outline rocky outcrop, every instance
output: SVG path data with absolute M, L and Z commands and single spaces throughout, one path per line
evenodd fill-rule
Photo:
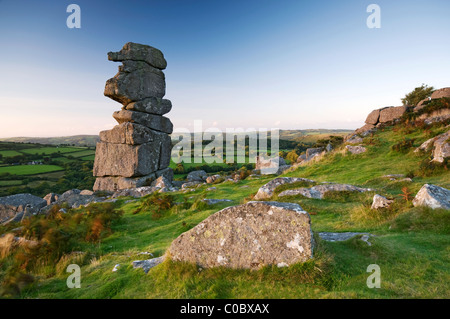
M 450 87 L 446 87 L 448 88 L 443 88 L 436 90 L 428 97 L 420 101 L 414 109 L 415 113 L 425 107 L 426 103 L 427 102 L 432 100 L 433 99 L 446 98 L 450 98 Z
M 393 202 L 393 200 L 390 200 L 385 197 L 378 194 L 375 194 L 373 198 L 373 200 L 371 208 L 372 209 L 376 210 L 382 208 L 386 208 L 390 206 Z
M 33 215 L 39 212 L 39 210 L 47 205 L 47 201 L 39 197 L 29 194 L 17 194 L 4 197 L 0 197 L 0 223 L 6 222 L 14 218 L 14 221 L 21 221 L 26 211 L 28 215 Z
M 432 154 L 433 158 L 432 161 L 443 163 L 446 159 L 450 157 L 450 130 L 446 132 L 428 140 L 421 144 L 414 152 L 424 151 L 428 151 L 432 149 Z
M 285 171 L 291 167 L 291 166 L 286 164 L 285 160 L 281 157 L 267 158 L 261 155 L 256 157 L 256 162 L 255 169 L 259 171 L 261 175 L 262 174 L 265 175 L 270 174 L 274 174 L 278 175 L 283 173 Z
M 258 200 L 267 199 L 273 196 L 275 190 L 280 186 L 286 184 L 290 184 L 298 182 L 302 182 L 313 183 L 315 182 L 312 180 L 307 179 L 303 178 L 287 177 L 280 177 L 272 180 L 261 187 L 259 189 L 257 193 L 254 197 L 254 200 Z
M 313 240 L 309 214 L 296 204 L 273 202 L 250 202 L 246 204 L 226 208 L 212 215 L 191 230 L 182 234 L 173 241 L 169 249 L 169 254 L 174 261 L 179 261 L 195 263 L 203 267 L 215 267 L 222 266 L 236 269 L 240 268 L 255 269 L 268 265 L 275 265 L 282 267 L 305 261 L 313 257 Z
M 404 113 L 408 110 L 408 106 L 400 106 L 396 107 L 386 107 L 374 110 L 368 115 L 365 121 L 365 125 L 357 130 L 349 136 L 353 136 L 355 134 L 360 134 L 366 136 L 377 129 L 377 127 L 383 124 L 392 123 L 396 121 L 402 117 Z
M 113 116 L 119 124 L 110 130 L 100 132 L 100 141 L 97 145 L 93 173 L 97 177 L 93 190 L 114 191 L 136 187 L 148 186 L 155 179 L 162 175 L 171 182 L 174 173 L 167 172 L 169 168 L 171 152 L 171 140 L 168 134 L 172 133 L 173 125 L 169 119 L 163 116 L 171 110 L 172 106 L 171 101 L 162 98 L 165 94 L 165 77 L 162 71 L 167 64 L 161 51 L 150 46 L 129 42 L 118 52 L 108 52 L 108 60 L 122 62 L 118 73 L 106 83 L 104 94 L 114 100 L 123 104 L 122 110 L 114 112 Z
M 344 191 L 355 192 L 363 192 L 372 191 L 372 189 L 362 188 L 356 186 L 344 184 L 339 184 L 327 183 L 325 184 L 317 185 L 310 188 L 303 187 L 284 191 L 279 194 L 278 197 L 290 196 L 301 195 L 308 198 L 323 199 L 326 193 L 331 192 L 340 192 Z
M 450 210 L 450 190 L 445 188 L 430 184 L 424 184 L 413 200 L 413 206 L 427 206 L 434 209 L 439 208 Z
M 78 208 L 82 206 L 86 206 L 92 203 L 104 202 L 105 198 L 96 196 L 92 192 L 82 191 L 77 189 L 73 189 L 67 191 L 60 195 L 56 201 L 45 207 L 40 210 L 40 214 L 45 214 L 49 212 L 49 211 L 55 204 L 60 206 L 64 204 L 71 208 Z

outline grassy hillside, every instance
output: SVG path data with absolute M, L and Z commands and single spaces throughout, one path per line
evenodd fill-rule
M 445 210 L 412 207 L 411 199 L 425 182 L 450 188 L 450 173 L 445 165 L 429 165 L 429 154 L 415 154 L 413 149 L 427 139 L 443 131 L 443 125 L 425 129 L 398 126 L 385 129 L 364 140 L 369 152 L 358 155 L 349 155 L 339 149 L 327 155 L 322 161 L 298 168 L 284 176 L 306 177 L 318 181 L 338 182 L 373 188 L 374 192 L 353 194 L 349 193 L 329 194 L 323 200 L 305 198 L 300 196 L 278 198 L 279 189 L 271 200 L 296 202 L 311 214 L 313 232 L 335 232 L 356 231 L 372 233 L 371 247 L 357 237 L 343 242 L 325 242 L 316 235 L 315 258 L 307 262 L 280 269 L 269 267 L 256 271 L 223 269 L 202 269 L 194 265 L 167 261 L 145 273 L 140 269 L 132 269 L 131 261 L 149 258 L 139 253 L 150 252 L 156 257 L 162 255 L 175 238 L 230 203 L 223 203 L 209 206 L 202 202 L 201 198 L 227 198 L 233 200 L 232 204 L 244 203 L 252 198 L 259 188 L 275 176 L 267 176 L 256 179 L 246 179 L 237 183 L 227 182 L 214 185 L 216 190 L 208 191 L 209 184 L 188 193 L 177 192 L 169 195 L 151 195 L 138 200 L 127 198 L 120 199 L 113 208 L 106 208 L 100 204 L 80 210 L 71 210 L 68 215 L 52 214 L 47 219 L 37 218 L 23 225 L 27 234 L 32 234 L 32 230 L 40 229 L 42 238 L 47 238 L 50 247 L 57 242 L 54 229 L 50 234 L 43 232 L 50 225 L 55 225 L 67 239 L 68 245 L 50 250 L 36 262 L 23 262 L 32 256 L 30 252 L 2 252 L 0 273 L 5 295 L 23 298 L 450 298 L 450 212 Z M 95 216 L 95 209 L 101 211 L 107 209 L 120 212 L 121 217 L 104 224 L 104 230 L 97 241 L 92 241 L 91 216 Z M 64 267 L 71 263 L 82 265 L 82 289 L 68 289 L 66 285 L 67 274 Z M 366 284 L 369 264 L 378 264 L 381 270 L 381 289 L 369 289 Z M 377 211 L 369 209 L 375 192 L 396 200 L 390 208 Z M 391 180 L 381 177 L 388 174 L 404 174 L 412 178 L 412 182 Z M 399 152 L 391 150 L 393 146 L 406 140 L 414 139 L 411 147 Z M 20 285 L 29 281 L 33 283 L 19 291 Z M 0 233 L 9 233 L 12 227 L 0 229 Z M 118 272 L 111 272 L 115 264 L 120 264 Z M 74 222 L 81 218 L 86 218 L 82 225 Z M 282 189 L 295 188 L 295 184 Z M 33 277 L 23 277 L 26 272 Z M 168 203 L 163 209 L 160 203 Z

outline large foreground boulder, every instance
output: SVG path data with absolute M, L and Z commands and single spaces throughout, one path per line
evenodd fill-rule
M 169 254 L 173 260 L 195 263 L 203 267 L 214 267 L 223 266 L 237 269 L 238 268 L 256 269 L 268 265 L 275 265 L 282 267 L 305 261 L 313 257 L 313 238 L 310 223 L 310 215 L 298 205 L 291 203 L 269 202 L 250 202 L 246 204 L 226 208 L 212 215 L 191 230 L 182 234 L 173 241 L 169 249 Z
M 434 209 L 438 208 L 442 208 L 450 210 L 450 190 L 435 185 L 429 184 L 425 184 L 419 191 L 415 197 L 413 201 L 413 206 L 427 206 Z
M 14 217 L 18 214 L 23 214 L 27 205 L 29 210 L 28 210 L 30 214 L 36 214 L 39 210 L 47 205 L 47 201 L 39 197 L 35 196 L 31 194 L 17 194 L 13 195 L 4 197 L 0 197 L 0 223 L 7 221 Z

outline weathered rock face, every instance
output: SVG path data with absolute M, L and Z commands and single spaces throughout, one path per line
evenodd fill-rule
M 173 181 L 173 170 L 169 168 L 166 168 L 141 177 L 134 177 L 130 178 L 126 177 L 114 176 L 98 177 L 95 182 L 94 186 L 94 190 L 106 190 L 115 192 L 116 191 L 123 189 L 137 188 L 146 186 L 150 186 L 152 182 L 156 179 L 161 176 L 165 176 L 169 181 Z
M 144 112 L 145 113 L 157 115 L 163 115 L 171 111 L 172 105 L 170 100 L 163 99 L 152 97 L 137 102 L 133 102 L 125 106 L 124 109 L 132 111 Z
M 107 80 L 105 88 L 104 95 L 109 97 L 125 105 L 137 101 L 152 97 L 162 98 L 165 94 L 165 78 L 164 74 L 161 70 L 154 68 L 143 62 L 129 61 L 123 61 L 123 67 L 119 67 L 119 72 L 111 79 Z
M 169 249 L 169 254 L 173 260 L 195 263 L 203 267 L 215 267 L 222 266 L 237 269 L 241 268 L 256 269 L 266 265 L 275 265 L 282 267 L 305 261 L 313 257 L 313 238 L 310 223 L 310 216 L 298 204 L 273 202 L 250 202 L 246 204 L 226 208 L 212 215 L 191 230 L 182 234 L 173 241 Z
M 113 61 L 119 62 L 128 60 L 135 61 L 143 61 L 147 63 L 151 66 L 162 70 L 166 68 L 167 63 L 161 51 L 157 49 L 147 45 L 137 44 L 138 43 L 127 42 L 124 46 L 119 52 L 108 52 L 108 60 Z
M 314 181 L 307 179 L 303 178 L 287 177 L 280 177 L 272 180 L 261 187 L 258 191 L 254 198 L 256 200 L 268 199 L 269 198 L 273 196 L 275 189 L 284 184 L 290 184 L 298 182 L 301 182 L 314 183 Z
M 169 119 L 163 116 L 156 115 L 133 111 L 125 110 L 113 112 L 113 116 L 119 124 L 128 122 L 140 124 L 154 130 L 163 132 L 169 134 L 171 134 L 173 130 L 173 125 Z
M 149 186 L 153 180 L 162 175 L 171 182 L 173 177 L 173 173 L 168 173 L 171 153 L 171 140 L 169 135 L 173 130 L 173 125 L 170 120 L 162 115 L 168 113 L 172 107 L 171 101 L 163 99 L 165 92 L 165 76 L 161 70 L 165 69 L 167 64 L 161 51 L 150 46 L 128 42 L 119 52 L 108 52 L 109 60 L 123 62 L 114 78 L 108 80 L 105 87 L 105 95 L 123 104 L 122 110 L 113 113 L 113 117 L 120 123 L 111 130 L 100 132 L 100 141 L 97 146 L 93 172 L 97 179 L 94 186 L 94 190 L 116 191 L 127 188 Z
M 47 205 L 47 201 L 39 197 L 29 194 L 18 194 L 4 197 L 0 197 L 0 224 L 14 218 L 16 215 L 25 213 L 25 208 L 28 207 L 29 208 L 28 212 L 31 214 L 35 214 L 39 212 L 39 210 Z
M 435 185 L 429 184 L 425 184 L 419 191 L 413 200 L 413 206 L 426 206 L 430 207 L 434 209 L 438 208 L 442 208 L 450 210 L 450 190 Z
M 375 109 L 377 110 L 374 110 L 370 113 L 369 114 L 366 119 L 365 123 L 367 124 L 376 125 L 378 123 L 380 115 L 380 109 Z
M 310 188 L 305 188 L 305 187 L 289 190 L 284 191 L 279 194 L 279 197 L 300 195 L 304 196 L 308 198 L 323 199 L 326 193 L 331 192 L 340 192 L 344 191 L 357 192 L 362 192 L 371 191 L 371 189 L 361 188 L 356 186 L 344 184 L 336 184 L 328 183 L 314 186 Z
M 391 122 L 402 117 L 405 112 L 406 112 L 407 108 L 406 106 L 400 106 L 398 107 L 390 107 L 380 110 L 380 114 L 379 121 L 380 123 L 384 123 Z
M 446 87 L 448 88 L 442 88 L 437 90 L 432 93 L 431 98 L 432 99 L 436 99 L 446 97 L 450 97 L 450 87 Z

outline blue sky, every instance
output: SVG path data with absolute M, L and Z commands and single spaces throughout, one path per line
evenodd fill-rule
M 95 134 L 116 124 L 111 114 L 122 106 L 103 96 L 105 81 L 117 73 L 118 64 L 107 60 L 107 51 L 118 51 L 128 41 L 148 44 L 162 50 L 168 62 L 165 72 L 167 87 L 166 97 L 172 101 L 174 109 L 168 114 L 176 128 L 192 128 L 193 120 L 202 120 L 204 128 L 270 128 L 295 129 L 318 128 L 356 128 L 362 125 L 366 116 L 374 108 L 401 104 L 400 97 L 425 82 L 438 88 L 450 86 L 450 69 L 448 32 L 450 28 L 449 10 L 450 2 L 445 0 L 409 1 L 346 0 L 338 1 L 244 1 L 170 1 L 42 1 L 0 0 L 0 70 L 0 106 L 1 114 L 0 137 L 21 136 L 61 136 L 81 134 Z M 67 7 L 71 2 L 81 6 L 81 29 L 70 29 L 66 27 Z M 377 3 L 381 9 L 381 29 L 367 29 L 367 5 Z

